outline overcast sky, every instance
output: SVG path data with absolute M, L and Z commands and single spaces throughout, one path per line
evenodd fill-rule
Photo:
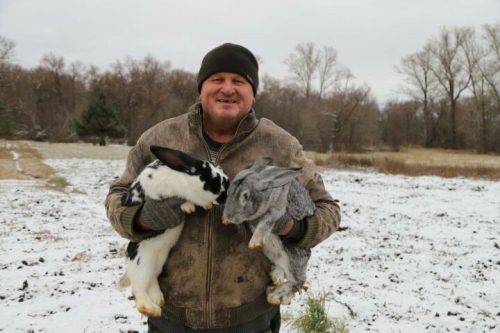
M 289 75 L 283 61 L 299 43 L 313 42 L 317 47 L 330 46 L 337 50 L 339 62 L 349 68 L 359 82 L 368 84 L 376 98 L 381 102 L 397 96 L 396 91 L 402 79 L 393 69 L 404 56 L 419 51 L 430 38 L 438 34 L 441 27 L 475 27 L 479 33 L 482 25 L 500 23 L 500 0 L 310 0 L 304 1 L 282 0 L 212 0 L 87 0 L 83 1 L 63 0 L 0 0 L 0 35 L 16 42 L 14 62 L 29 69 L 38 65 L 43 55 L 49 53 L 64 57 L 67 63 L 79 61 L 106 69 L 113 63 L 128 56 L 139 60 L 149 54 L 160 60 L 170 60 L 173 68 L 197 72 L 202 58 L 210 49 L 225 42 L 231 42 L 244 45 L 263 59 L 260 73 L 283 79 Z

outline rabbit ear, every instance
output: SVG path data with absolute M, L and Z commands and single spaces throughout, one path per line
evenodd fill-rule
M 247 176 L 252 174 L 256 174 L 257 173 L 249 169 L 244 169 L 236 175 L 232 182 L 237 182 L 242 180 L 247 177 Z
M 252 165 L 252 166 L 239 172 L 233 180 L 233 182 L 236 182 L 242 180 L 247 177 L 247 176 L 252 174 L 256 174 L 262 171 L 265 167 L 271 163 L 272 163 L 272 158 L 268 157 L 267 157 L 256 160 Z
M 290 182 L 294 179 L 302 174 L 303 168 L 270 168 L 263 171 L 259 174 L 260 179 L 259 183 L 266 184 L 265 188 L 269 188 L 280 187 Z
M 185 172 L 190 169 L 195 165 L 199 164 L 200 160 L 192 156 L 187 154 L 180 151 L 165 147 L 151 146 L 150 149 L 155 156 L 159 160 L 166 165 L 172 169 L 181 172 Z
M 256 172 L 260 172 L 262 170 L 273 161 L 271 157 L 263 157 L 265 158 L 261 158 L 255 161 L 249 169 Z

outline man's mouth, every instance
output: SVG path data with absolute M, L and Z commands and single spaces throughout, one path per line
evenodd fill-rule
M 217 101 L 221 103 L 236 103 L 236 100 L 228 99 L 218 99 Z

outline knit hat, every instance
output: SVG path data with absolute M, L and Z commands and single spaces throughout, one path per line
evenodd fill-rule
M 246 48 L 236 44 L 226 43 L 213 49 L 206 54 L 202 61 L 197 80 L 198 86 L 198 92 L 201 92 L 201 88 L 204 81 L 209 77 L 214 74 L 222 72 L 229 72 L 238 74 L 245 78 L 251 85 L 255 96 L 257 92 L 259 82 L 258 73 L 258 63 L 254 55 Z

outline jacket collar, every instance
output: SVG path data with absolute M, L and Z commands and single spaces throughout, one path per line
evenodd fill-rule
M 237 131 L 235 134 L 235 136 L 240 133 L 249 131 L 256 127 L 258 123 L 254 109 L 252 108 L 245 117 L 240 123 Z M 202 116 L 203 110 L 200 102 L 199 102 L 190 107 L 188 119 L 189 119 L 189 125 L 192 127 L 198 127 L 202 125 Z

